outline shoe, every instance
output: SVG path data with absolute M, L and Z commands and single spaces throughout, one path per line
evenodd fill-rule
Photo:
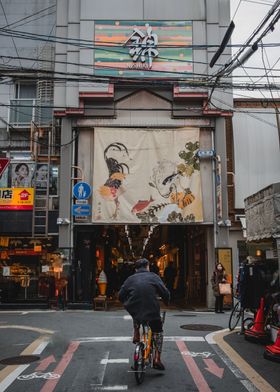
M 163 370 L 161 371 L 165 370 L 165 368 L 163 364 L 159 361 L 158 362 L 154 362 L 153 364 L 153 368 L 157 370 Z
M 219 311 L 219 313 L 226 313 L 223 311 Z

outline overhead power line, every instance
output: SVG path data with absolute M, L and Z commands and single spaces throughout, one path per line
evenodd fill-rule
M 4 26 L 2 26 L 2 29 L 5 29 L 9 27 L 14 26 L 21 22 L 26 21 L 26 23 L 29 23 L 31 21 L 38 20 L 36 19 L 29 20 L 35 16 L 39 15 L 44 12 L 49 10 L 57 8 L 56 7 L 56 5 L 52 5 L 52 6 L 47 7 L 36 12 L 25 17 L 19 19 L 15 21 Z M 45 14 L 47 15 L 40 16 L 40 18 L 43 17 L 50 15 L 51 14 Z M 55 11 L 51 12 L 54 13 Z
M 4 7 L 2 3 L 2 0 L 0 0 L 0 4 L 5 18 L 7 24 L 9 23 L 7 17 Z M 19 59 L 19 55 L 18 50 L 14 39 L 12 36 L 12 40 L 16 53 Z M 20 59 L 19 60 L 19 64 L 22 66 Z
M 243 65 L 252 55 L 258 48 L 258 43 L 271 31 L 273 31 L 275 25 L 278 21 L 280 16 L 280 11 L 279 9 L 276 15 L 266 28 L 265 27 L 267 23 L 271 18 L 276 11 L 280 4 L 280 0 L 277 0 L 266 15 L 262 21 L 259 25 L 250 36 L 245 43 L 230 60 L 218 71 L 217 70 L 216 76 L 219 77 L 223 76 L 226 72 L 228 74 L 230 73 L 239 66 Z M 264 30 L 251 46 L 251 42 L 255 39 L 262 29 Z M 244 55 L 240 58 L 241 54 L 249 47 Z
M 64 44 L 86 48 L 100 50 L 104 50 L 118 53 L 114 48 L 123 48 L 123 42 L 116 42 L 100 41 L 90 40 L 78 38 L 77 39 L 53 35 L 49 36 L 48 35 L 28 32 L 17 30 L 2 28 L 0 28 L 0 35 L 11 36 L 21 39 L 26 39 L 38 41 L 50 40 L 51 42 Z M 158 44 L 157 47 L 160 48 L 172 48 L 176 49 L 180 48 L 185 49 L 198 49 L 217 48 L 221 45 L 218 43 L 216 44 L 197 44 L 175 45 Z M 231 44 L 226 47 L 238 48 L 247 47 L 246 44 Z M 280 46 L 279 41 L 268 45 Z M 130 47 L 129 43 L 126 47 Z

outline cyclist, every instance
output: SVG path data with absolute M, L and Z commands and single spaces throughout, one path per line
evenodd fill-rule
M 139 328 L 141 323 L 148 322 L 153 334 L 153 338 L 155 343 L 155 357 L 153 363 L 153 368 L 160 370 L 165 370 L 164 366 L 161 361 L 161 354 L 163 342 L 163 334 L 162 323 L 160 315 L 160 306 L 158 300 L 159 295 L 167 306 L 170 299 L 170 293 L 158 275 L 149 271 L 149 261 L 143 258 L 136 261 L 135 265 L 136 273 L 126 279 L 119 292 L 119 300 L 123 303 L 125 308 L 132 317 L 133 318 L 134 332 L 133 343 L 139 342 L 140 338 Z

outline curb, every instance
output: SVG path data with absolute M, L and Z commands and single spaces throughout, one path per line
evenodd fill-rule
M 226 342 L 225 343 L 224 337 L 237 331 L 230 331 L 227 329 L 220 331 L 208 335 L 207 340 L 209 344 L 215 344 L 219 346 L 219 347 L 233 363 L 258 390 L 262 392 L 277 392 L 277 390 L 275 389 L 254 369 Z

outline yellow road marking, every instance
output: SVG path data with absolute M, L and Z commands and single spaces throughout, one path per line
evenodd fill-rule
M 228 343 L 224 341 L 224 336 L 234 332 L 235 331 L 227 331 L 220 334 L 217 334 L 213 336 L 214 341 L 216 342 L 232 361 L 258 389 L 263 392 L 277 392 L 277 390 L 275 389 L 258 373 L 237 353 Z
M 28 326 L 18 325 L 0 325 L 0 329 L 5 329 L 10 328 L 19 329 L 28 330 L 40 333 L 41 334 L 54 334 L 55 332 L 56 331 L 40 328 Z

